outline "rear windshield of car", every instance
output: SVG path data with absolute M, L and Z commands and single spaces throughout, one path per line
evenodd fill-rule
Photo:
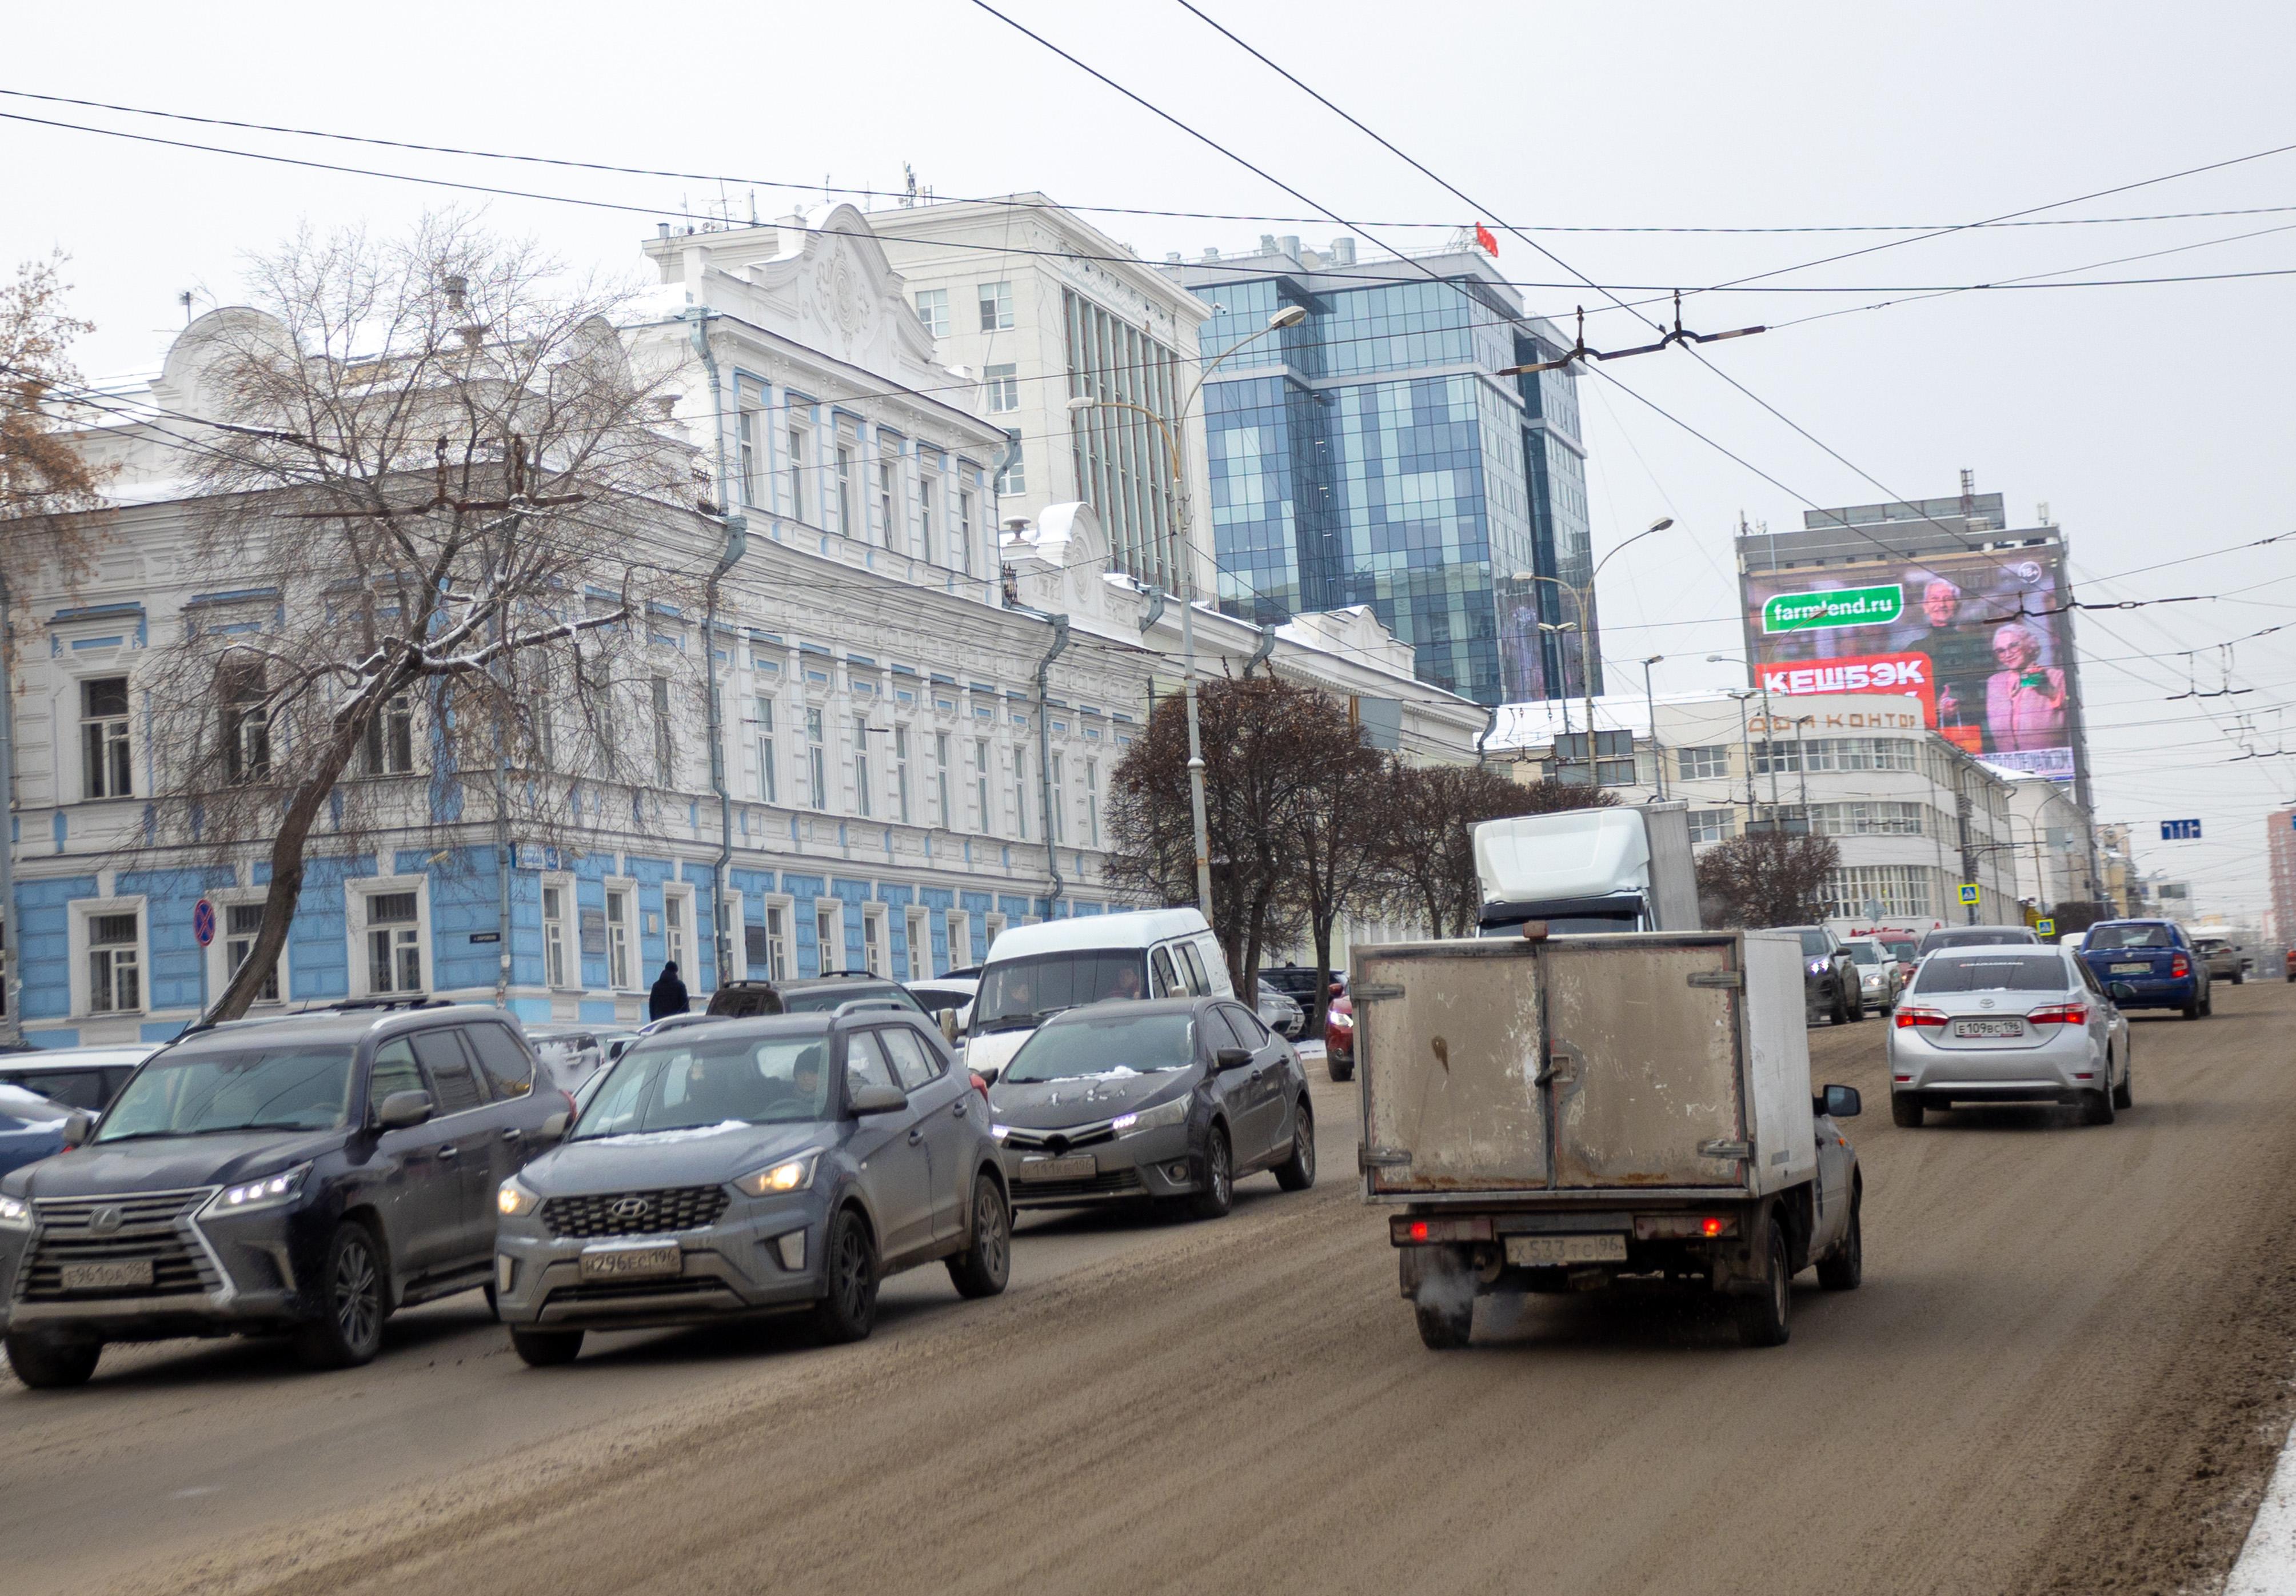
M 905 989 L 890 983 L 879 985 L 857 983 L 840 983 L 782 994 L 785 1013 L 828 1013 L 849 1002 L 889 1000 L 923 1012 L 914 997 Z
M 1186 1068 L 1194 1059 L 1193 1020 L 1188 1013 L 1119 1014 L 1067 1019 L 1040 1027 L 1018 1051 L 1001 1078 L 1007 1082 L 1028 1082 L 1093 1076 L 1148 1074 Z
M 1877 966 L 1884 961 L 1884 956 L 1878 944 L 1864 942 L 1851 942 L 1845 944 L 1853 962 L 1862 965 Z
M 1891 958 L 1900 960 L 1910 960 L 1915 957 L 1916 943 L 1913 939 L 1893 940 L 1883 941 L 1881 945 L 1886 949 Z
M 1109 1000 L 1144 999 L 1148 996 L 1146 955 L 1137 949 L 1076 950 L 1006 960 L 988 967 L 976 995 L 972 1025 L 980 1032 L 1033 1024 L 1067 1008 Z
M 732 1122 L 780 1123 L 825 1119 L 829 1105 L 828 1038 L 823 1034 L 713 1037 L 707 1032 L 678 1030 L 641 1042 L 617 1062 L 578 1119 L 570 1139 L 708 1127 Z
M 1965 929 L 1932 931 L 1925 935 L 1920 945 L 1923 954 L 1943 948 L 2030 944 L 2034 940 L 2030 933 L 2010 927 L 1976 927 Z
M 2175 946 L 2173 933 L 2166 925 L 2101 925 L 2091 931 L 2083 947 L 2089 950 L 2131 949 L 2167 949 Z
M 1917 992 L 1929 995 L 1984 991 L 2058 991 L 2068 990 L 2072 983 L 2062 958 L 2040 954 L 1968 955 L 1933 958 L 1923 963 L 1915 988 Z
M 1804 931 L 1799 934 L 1803 954 L 1809 958 L 1825 957 L 1833 950 L 1826 933 L 1820 931 Z
M 161 1054 L 130 1080 L 102 1123 L 94 1140 L 105 1143 L 139 1137 L 199 1134 L 246 1130 L 324 1130 L 348 1123 L 350 1107 L 353 1049 L 348 1046 L 308 1045 L 186 1051 Z

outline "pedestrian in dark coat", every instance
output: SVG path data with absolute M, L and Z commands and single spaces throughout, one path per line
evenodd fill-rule
M 651 988 L 649 1000 L 649 1020 L 658 1020 L 668 1016 L 686 1014 L 690 1009 L 689 993 L 679 975 L 677 964 L 671 960 L 666 963 L 660 976 Z

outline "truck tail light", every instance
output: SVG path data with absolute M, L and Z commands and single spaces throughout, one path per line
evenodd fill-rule
M 2043 1008 L 2030 1011 L 2027 1016 L 2030 1023 L 2035 1024 L 2086 1024 L 2087 1011 L 2086 1005 L 2076 1003 Z
M 1735 1216 L 1688 1214 L 1636 1215 L 1634 1225 L 1636 1239 L 1712 1238 L 1736 1235 L 1740 1229 Z
M 1894 1022 L 1897 1028 L 1931 1027 L 1941 1028 L 1947 1024 L 1948 1016 L 1943 1011 L 1932 1008 L 1901 1005 L 1895 1010 Z
M 1437 1245 L 1494 1239 L 1493 1221 L 1488 1216 L 1473 1217 L 1416 1219 L 1397 1218 L 1390 1220 L 1390 1241 L 1394 1246 Z
M 2184 954 L 2179 953 L 2172 956 L 2169 974 L 2172 978 L 2183 978 L 2190 974 L 2191 967 L 2189 960 Z

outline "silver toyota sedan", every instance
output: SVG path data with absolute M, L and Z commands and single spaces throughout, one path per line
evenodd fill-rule
M 2132 1101 L 2129 1032 L 2114 996 L 2074 954 L 2061 947 L 1997 945 L 1939 950 L 1926 956 L 1895 1011 L 1888 1041 L 1893 1122 L 1900 1127 L 1919 1127 L 1926 1109 L 1946 1109 L 1960 1103 L 2051 1102 L 2081 1107 L 2085 1123 L 2107 1124 Z

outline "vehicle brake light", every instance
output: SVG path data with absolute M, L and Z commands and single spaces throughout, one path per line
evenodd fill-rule
M 1390 1220 L 1390 1241 L 1396 1246 L 1435 1244 L 1472 1241 L 1488 1241 L 1494 1238 L 1493 1222 L 1488 1216 L 1409 1220 L 1399 1218 Z
M 2190 974 L 2190 964 L 2185 956 L 2180 953 L 2173 956 L 2169 973 L 2172 978 L 2183 978 Z
M 1423 1222 L 1415 1222 L 1409 1228 L 1409 1238 L 1415 1242 L 1424 1242 L 1429 1237 L 1429 1225 Z
M 1718 1237 L 1723 1233 L 1724 1221 L 1718 1218 L 1710 1217 L 1702 1220 L 1701 1226 L 1702 1234 L 1709 1238 Z
M 2087 1017 L 2087 1007 L 2082 1004 L 2070 1004 L 2040 1008 L 2030 1012 L 2027 1017 L 2030 1023 L 2036 1024 L 2084 1024 Z
M 1895 1012 L 1894 1020 L 1896 1028 L 1930 1027 L 1943 1027 L 1947 1023 L 1948 1017 L 1943 1011 L 1931 1008 L 1901 1005 Z

